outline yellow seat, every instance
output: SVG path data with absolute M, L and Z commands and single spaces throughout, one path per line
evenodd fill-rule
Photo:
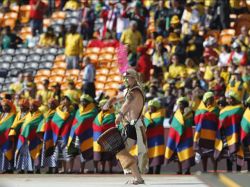
M 56 20 L 63 19 L 64 20 L 66 16 L 66 12 L 60 11 L 56 12 L 54 12 L 51 17 L 52 19 Z
M 43 27 L 47 28 L 48 27 L 51 25 L 51 19 L 47 18 L 45 19 L 43 19 Z
M 56 68 L 66 69 L 67 65 L 65 62 L 61 61 L 56 61 L 55 63 L 54 61 L 53 69 Z
M 236 32 L 235 33 L 235 29 L 223 29 L 220 34 L 220 36 L 225 35 L 230 35 L 234 36 Z
M 109 69 L 107 68 L 99 68 L 101 69 L 97 69 L 96 72 L 97 75 L 108 75 L 109 73 Z
M 105 83 L 96 81 L 95 84 L 96 90 L 104 90 L 105 86 Z
M 44 75 L 36 75 L 34 79 L 34 82 L 37 83 L 41 83 L 45 80 L 48 79 L 48 76 Z
M 15 28 L 16 24 L 16 19 L 10 18 L 6 19 L 4 19 L 4 24 L 3 25 L 4 27 L 9 26 L 11 29 L 12 30 Z
M 50 76 L 49 79 L 50 82 L 56 82 L 61 83 L 63 79 L 63 76 L 53 75 L 55 76 Z
M 219 40 L 219 44 L 222 45 L 231 45 L 232 40 L 234 36 L 229 34 L 225 34 L 225 35 L 220 36 Z
M 85 56 L 91 54 L 99 54 L 100 50 L 100 48 L 98 47 L 88 47 L 87 49 L 86 47 L 85 53 L 84 51 Z
M 77 76 L 78 77 L 80 73 L 80 70 L 76 69 L 70 69 L 72 70 L 67 70 L 66 72 L 66 76 L 72 76 L 70 75 Z
M 57 61 L 61 61 L 65 62 L 65 55 L 60 55 L 56 56 L 56 57 L 54 61 L 57 62 Z

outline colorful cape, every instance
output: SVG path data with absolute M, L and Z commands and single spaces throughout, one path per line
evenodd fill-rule
M 11 127 L 11 129 L 9 133 L 10 138 L 12 136 L 17 136 L 17 137 L 19 136 L 21 127 L 24 121 L 27 117 L 29 113 L 28 112 L 23 116 L 22 117 L 22 112 L 18 112 L 16 115 L 15 119 Z
M 65 112 L 61 110 L 61 106 L 60 106 L 58 107 L 57 107 L 56 111 L 51 120 L 47 123 L 46 128 L 44 135 L 44 140 L 46 143 L 48 147 L 46 147 L 46 150 L 50 148 L 52 147 L 50 146 L 55 146 L 58 139 L 58 137 L 62 137 L 62 138 L 64 145 L 67 145 L 69 135 L 73 120 L 75 112 L 73 108 L 70 112 Z M 52 143 L 53 141 L 53 145 Z
M 40 156 L 42 146 L 42 142 L 39 137 L 37 133 L 36 133 L 38 126 L 43 119 L 43 114 L 39 111 L 38 111 L 34 113 L 33 114 L 29 113 L 26 118 L 21 128 L 21 131 L 18 140 L 16 153 L 18 156 L 20 149 L 25 142 L 26 141 L 28 141 L 30 154 L 32 159 L 34 160 Z
M 45 146 L 45 151 L 47 152 L 51 150 L 53 150 L 54 146 L 53 139 L 53 133 L 51 129 L 51 125 L 52 119 L 56 111 L 57 110 L 48 110 L 45 115 L 44 120 L 41 121 L 38 127 L 37 132 L 41 134 L 42 139 L 44 140 Z
M 204 103 L 202 101 L 200 105 L 198 108 L 195 113 L 195 117 L 194 119 L 196 127 L 194 137 L 194 144 L 200 147 L 208 149 L 215 149 L 215 142 L 217 130 L 219 126 L 219 108 L 217 107 L 206 107 Z
M 98 113 L 98 111 L 94 103 L 89 103 L 91 104 L 87 105 L 84 109 L 81 105 L 75 115 L 70 133 L 69 139 L 68 142 L 68 146 L 70 145 L 73 139 L 78 135 L 79 139 L 80 150 L 82 154 L 85 159 L 91 159 L 93 156 L 93 129 L 92 127 L 93 121 Z
M 12 113 L 9 113 L 4 117 L 0 120 L 0 148 L 1 150 L 5 155 L 8 160 L 12 160 L 14 153 L 13 155 L 14 144 L 13 140 L 9 139 L 8 134 L 9 136 L 9 132 L 15 118 L 15 115 L 17 114 L 10 112 Z
M 241 132 L 240 139 L 242 144 L 246 147 L 248 147 L 250 144 L 250 108 L 247 108 L 244 113 L 243 117 L 241 121 Z
M 93 137 L 94 141 L 93 146 L 94 156 L 94 160 L 99 161 L 105 159 L 104 157 L 103 159 L 101 154 L 102 152 L 101 146 L 97 143 L 97 141 L 101 134 L 107 130 L 112 127 L 115 127 L 115 116 L 113 108 L 108 111 L 100 111 L 96 117 L 93 122 Z
M 215 149 L 214 155 L 215 159 L 218 159 L 222 150 L 223 150 L 223 138 L 221 132 L 223 132 L 224 139 L 226 140 L 227 146 L 229 149 L 229 153 L 231 154 L 236 153 L 239 149 L 240 129 L 240 125 L 244 110 L 242 106 L 241 105 L 238 105 L 234 106 L 228 106 L 221 110 L 219 118 L 219 127 L 216 134 Z
M 193 123 L 193 115 L 194 114 L 190 113 L 184 117 L 180 110 L 177 110 L 174 115 L 169 131 L 166 150 L 165 153 L 165 158 L 167 162 L 171 161 L 176 152 L 178 160 L 181 164 L 182 165 L 182 169 L 187 169 L 195 164 L 194 160 L 193 141 L 192 125 Z
M 165 115 L 165 111 L 164 109 L 160 109 L 155 112 L 150 114 L 148 111 L 144 116 L 144 124 L 146 125 L 147 129 L 146 133 L 147 137 L 148 153 L 149 159 L 149 163 L 150 167 L 151 167 L 163 164 L 164 162 L 165 145 L 164 140 L 164 130 L 163 123 Z

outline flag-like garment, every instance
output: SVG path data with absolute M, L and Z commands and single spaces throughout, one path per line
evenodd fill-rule
M 100 145 L 97 142 L 97 141 L 101 134 L 107 130 L 112 127 L 115 127 L 115 118 L 114 109 L 111 109 L 107 111 L 100 111 L 96 117 L 93 122 L 93 136 L 94 142 L 93 142 L 94 160 L 97 161 L 104 160 L 107 158 L 103 158 L 102 152 L 103 152 Z M 109 156 L 108 154 L 107 157 Z
M 196 127 L 194 137 L 194 143 L 203 148 L 210 149 L 214 149 L 215 147 L 215 142 L 217 130 L 219 126 L 219 108 L 217 107 L 212 106 L 210 107 L 206 107 L 204 103 L 202 101 L 195 113 L 195 117 L 194 119 Z
M 45 150 L 46 152 L 50 152 L 52 154 L 54 146 L 53 139 L 53 132 L 51 128 L 51 125 L 52 119 L 56 111 L 57 110 L 53 110 L 49 109 L 51 110 L 47 111 L 45 115 L 43 120 L 40 123 L 37 130 L 37 133 L 39 133 L 43 139 L 45 143 Z
M 11 131 L 10 129 L 9 135 L 10 137 L 14 136 L 18 137 L 20 133 L 21 128 L 24 121 L 27 117 L 29 113 L 28 112 L 26 113 L 18 112 L 11 127 Z
M 188 114 L 184 117 L 180 110 L 178 109 L 175 113 L 172 121 L 171 124 L 169 131 L 167 143 L 165 154 L 165 158 L 167 162 L 171 161 L 172 160 L 175 153 L 177 157 L 182 166 L 182 169 L 187 169 L 195 164 L 194 160 L 193 141 L 193 134 L 192 130 L 193 118 L 193 114 L 191 113 Z
M 10 129 L 12 125 L 15 118 L 16 113 L 10 112 L 12 113 L 9 113 L 4 117 L 0 120 L 0 146 L 1 150 L 5 155 L 6 157 L 9 161 L 13 159 L 14 144 L 13 139 L 10 139 L 9 136 Z
M 60 107 L 57 107 L 56 111 L 49 123 L 47 124 L 45 133 L 44 134 L 44 141 L 47 142 L 47 143 L 49 147 L 46 147 L 46 150 L 51 148 L 51 132 L 53 137 L 52 139 L 53 141 L 53 146 L 55 146 L 58 139 L 58 137 L 62 137 L 62 138 L 64 145 L 67 145 L 68 139 L 70 132 L 70 131 L 74 117 L 74 113 L 75 114 L 73 107 L 72 110 L 69 112 L 62 111 L 62 106 L 58 106 Z
M 160 109 L 153 113 L 146 112 L 144 118 L 144 124 L 146 125 L 147 129 L 146 133 L 147 137 L 148 152 L 149 162 L 149 166 L 152 167 L 160 165 L 164 163 L 165 144 L 164 141 L 164 130 L 163 123 L 165 115 L 165 111 L 164 109 Z
M 93 126 L 93 121 L 98 113 L 98 111 L 94 103 L 89 103 L 86 107 L 80 106 L 78 110 L 75 115 L 72 126 L 68 142 L 68 146 L 70 145 L 73 139 L 78 135 L 79 139 L 80 150 L 82 154 L 85 159 L 91 159 L 93 156 L 93 131 L 92 124 Z
M 241 121 L 241 137 L 240 135 L 241 143 L 246 147 L 250 146 L 250 109 L 248 108 L 247 108 L 244 113 L 243 117 Z
M 219 126 L 218 130 L 216 134 L 215 149 L 214 155 L 215 159 L 218 159 L 223 149 L 223 138 L 221 132 L 223 132 L 223 135 L 226 141 L 229 151 L 230 154 L 236 153 L 239 149 L 240 137 L 240 125 L 241 121 L 244 111 L 242 105 L 236 105 L 234 106 L 227 106 L 223 109 L 220 111 L 219 122 Z
M 25 141 L 28 141 L 29 149 L 31 157 L 33 160 L 37 159 L 40 155 L 41 154 L 42 142 L 39 137 L 36 131 L 37 131 L 38 126 L 43 119 L 43 114 L 39 111 L 38 111 L 34 113 L 29 113 L 26 118 L 21 128 L 20 133 L 18 140 L 16 154 L 18 155 L 21 148 Z

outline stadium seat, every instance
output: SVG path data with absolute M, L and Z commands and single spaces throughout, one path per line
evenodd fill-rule
M 95 84 L 96 90 L 104 90 L 105 84 L 102 82 L 97 82 L 96 80 Z
M 85 56 L 86 56 L 90 54 L 99 54 L 100 50 L 100 48 L 98 47 L 88 47 L 87 49 L 86 47 Z
M 9 71 L 8 72 L 6 75 L 7 77 L 7 75 L 11 77 L 17 77 L 19 73 L 23 71 L 23 69 L 21 69 L 15 68 L 17 69 L 12 69 Z
M 25 62 L 26 60 L 26 56 L 21 54 L 19 55 L 17 55 L 13 57 L 12 61 L 15 62 Z
M 33 55 L 29 55 L 26 61 L 28 62 L 32 62 L 32 61 L 36 62 L 40 62 L 41 56 L 38 54 L 31 54 Z
M 54 76 L 50 76 L 49 79 L 50 82 L 57 82 L 61 83 L 63 79 L 63 76 L 60 76 L 56 75 Z
M 65 76 L 63 80 L 63 82 L 68 82 L 66 81 L 71 80 L 75 81 L 80 80 L 77 78 L 79 77 L 75 75 L 71 75 L 69 76 Z
M 100 53 L 103 54 L 112 54 L 112 55 L 116 53 L 116 49 L 113 47 L 105 47 L 101 49 Z
M 51 19 L 47 18 L 43 20 L 43 27 L 46 28 L 51 25 Z
M 55 61 L 54 59 L 55 63 L 57 61 L 65 61 L 65 55 L 60 55 L 56 56 Z
M 109 75 L 113 75 L 116 74 L 114 75 L 118 74 L 119 76 L 120 73 L 118 68 L 116 67 L 114 67 L 109 70 Z
M 113 54 L 107 53 L 103 54 L 101 54 L 98 59 L 98 62 L 102 62 L 105 63 L 109 62 L 113 60 Z
M 4 18 L 5 20 L 8 19 L 13 19 L 17 20 L 18 16 L 18 13 L 16 12 L 9 12 L 4 14 Z
M 112 82 L 114 81 L 110 82 L 107 82 L 105 85 L 105 89 L 118 89 L 120 86 L 120 84 L 116 82 Z
M 2 54 L 12 55 L 12 57 L 15 53 L 15 49 L 6 49 L 2 51 Z
M 14 62 L 16 63 L 12 63 L 10 69 L 23 69 L 25 65 L 25 63 L 23 62 Z
M 93 53 L 85 55 L 88 56 L 90 59 L 92 63 L 97 63 L 98 61 L 98 55 Z
M 9 69 L 10 67 L 10 63 L 6 62 L 2 62 L 1 64 L 0 62 L 0 69 Z
M 222 45 L 231 45 L 232 41 L 232 40 L 234 36 L 229 34 L 225 34 L 221 36 L 220 36 L 219 40 L 219 44 Z
M 19 6 L 15 5 L 12 5 L 9 7 L 11 12 L 14 12 L 19 13 L 19 8 L 20 10 Z
M 111 81 L 115 82 L 122 83 L 122 77 L 119 75 L 109 75 L 107 79 L 107 82 L 113 82 Z
M 19 54 L 28 55 L 29 53 L 29 49 L 25 48 L 20 48 L 15 50 L 15 55 L 21 55 Z
M 44 48 L 33 48 L 35 49 L 29 50 L 30 54 L 37 54 L 42 55 L 44 50 L 42 49 Z
M 106 96 L 107 94 L 109 97 L 113 97 L 117 95 L 118 92 L 117 89 L 105 89 Z
M 54 62 L 53 68 L 61 68 L 66 69 L 67 65 L 65 62 L 61 61 L 58 61 Z
M 65 74 L 65 69 L 59 68 L 55 68 L 57 69 L 52 69 L 51 72 L 51 76 L 56 75 L 64 76 Z
M 72 76 L 70 75 L 77 76 L 78 77 L 80 73 L 80 70 L 76 69 L 72 69 L 70 70 L 66 70 L 66 71 L 65 75 L 68 76 Z
M 31 68 L 37 70 L 39 67 L 39 63 L 37 62 L 29 62 L 25 64 L 25 69 L 30 69 Z
M 22 24 L 25 24 L 29 22 L 30 16 L 30 5 L 22 5 L 21 7 L 20 5 L 19 15 L 19 19 Z
M 39 69 L 51 69 L 53 65 L 53 63 L 48 61 L 46 62 L 40 62 Z
M 11 55 L 4 55 L 2 56 L 3 62 L 11 62 L 13 58 L 12 57 Z
M 45 55 L 43 55 L 41 61 L 49 61 L 53 62 L 55 58 L 55 55 L 49 54 Z
M 225 35 L 230 35 L 234 36 L 235 34 L 235 29 L 225 29 L 221 31 L 220 36 Z
M 100 82 L 104 82 L 104 84 L 107 80 L 107 76 L 103 75 L 99 75 L 97 76 L 96 77 L 96 81 Z
M 107 68 L 100 68 L 102 69 L 97 69 L 96 71 L 96 75 L 99 75 L 97 76 L 102 75 L 108 75 L 109 73 L 109 69 Z
M 44 75 L 37 76 L 37 74 L 34 79 L 34 81 L 35 83 L 42 82 L 47 79 L 48 79 L 48 76 Z
M 10 18 L 6 19 L 4 19 L 3 25 L 4 27 L 8 26 L 12 29 L 10 30 L 14 30 L 14 29 L 16 25 L 16 19 Z
M 40 69 L 39 71 L 38 69 L 36 76 L 50 76 L 51 72 L 50 70 L 44 69 Z

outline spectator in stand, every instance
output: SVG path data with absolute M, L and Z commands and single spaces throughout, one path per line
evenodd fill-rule
M 57 34 L 56 39 L 56 45 L 60 47 L 61 48 L 63 48 L 65 44 L 66 35 L 67 33 L 65 25 L 63 25 L 65 24 L 61 25 L 60 32 Z
M 138 31 L 142 34 L 143 38 L 144 37 L 146 36 L 145 29 L 147 21 L 147 19 L 149 16 L 149 15 L 147 10 L 140 1 L 135 1 L 133 5 L 131 7 L 126 13 L 125 17 L 127 17 L 131 20 L 135 21 L 137 24 Z
M 130 23 L 130 27 L 124 31 L 123 32 L 121 37 L 121 41 L 123 44 L 127 44 L 129 47 L 129 48 L 132 52 L 136 52 L 137 47 L 142 44 L 142 37 L 141 33 L 137 30 L 137 23 L 135 21 L 131 21 Z
M 47 5 L 41 0 L 30 0 L 30 7 L 31 5 L 30 13 L 30 17 L 32 33 L 35 35 L 36 31 L 37 29 L 40 35 L 41 34 L 43 30 L 43 17 L 46 11 Z
M 39 36 L 38 29 L 35 33 L 31 33 L 31 36 L 28 36 L 26 39 L 25 46 L 29 48 L 33 48 L 36 47 L 39 41 Z
M 81 15 L 81 33 L 84 39 L 88 40 L 92 39 L 93 34 L 94 30 L 94 25 L 96 17 L 95 16 L 93 8 L 89 5 L 88 0 L 83 0 L 82 3 L 83 3 L 83 7 Z
M 213 29 L 224 29 L 229 28 L 230 22 L 230 17 L 229 19 L 230 11 L 229 0 L 220 0 L 216 1 L 215 7 L 214 7 L 216 11 L 215 12 L 214 18 L 213 21 L 213 25 L 216 27 Z M 240 1 L 236 1 L 234 2 L 238 2 Z
M 168 71 L 169 73 L 170 78 L 175 78 L 173 79 L 180 77 L 180 75 L 183 74 L 181 73 L 185 71 L 185 65 L 184 67 L 181 63 L 180 65 L 180 60 L 178 55 L 174 54 L 171 58 L 169 69 Z
M 153 77 L 161 80 L 163 76 L 163 70 L 164 66 L 167 66 L 169 62 L 168 56 L 166 51 L 165 48 L 164 48 L 162 43 L 156 43 L 156 49 L 154 53 L 153 52 L 152 61 L 154 71 L 153 76 Z
M 238 35 L 238 40 L 241 46 L 242 50 L 242 51 L 246 52 L 250 50 L 249 43 L 250 45 L 250 43 L 249 28 L 248 30 L 246 26 L 244 26 L 241 28 L 241 32 L 239 36 Z
M 169 27 L 169 11 L 164 5 L 165 1 L 163 0 L 159 0 L 158 4 L 157 5 L 157 6 L 154 11 L 155 11 L 154 19 L 156 26 L 156 32 L 161 35 L 166 36 L 166 29 L 170 28 Z
M 119 7 L 120 5 L 119 11 L 118 18 L 117 16 L 116 32 L 116 36 L 119 41 L 121 37 L 123 31 L 127 29 L 129 26 L 129 18 L 128 18 L 125 16 L 127 11 L 128 11 L 129 7 L 127 1 L 128 0 L 121 0 L 121 4 L 118 4 Z
M 83 77 L 83 93 L 90 95 L 93 98 L 95 98 L 96 94 L 95 96 L 95 83 L 94 85 L 95 79 L 95 73 L 96 73 L 94 65 L 92 64 L 89 57 L 85 57 L 84 60 L 84 65 L 85 65 Z
M 229 58 L 228 63 L 229 64 L 233 64 L 237 66 L 242 65 L 247 65 L 247 54 L 241 50 L 241 47 L 238 41 L 235 41 L 232 45 L 232 51 Z
M 52 27 L 48 27 L 46 32 L 41 35 L 39 40 L 38 47 L 46 47 L 44 48 L 54 47 L 56 44 L 56 36 L 54 34 L 54 29 Z
M 6 27 L 5 27 L 2 33 L 2 35 L 0 39 L 1 47 L 3 49 L 8 49 L 13 48 L 11 49 L 16 49 L 18 44 L 21 44 L 22 42 L 21 38 L 19 37 L 15 34 L 11 32 L 11 28 L 8 26 Z
M 49 88 L 49 80 L 47 79 L 46 78 L 43 82 L 43 89 L 38 91 L 37 94 L 37 98 L 40 102 L 41 103 L 42 103 L 39 109 L 40 111 L 45 112 L 48 110 L 48 103 L 51 98 L 52 98 L 53 94 L 53 93 Z
M 77 25 L 71 25 L 69 31 L 66 36 L 65 43 L 65 51 L 66 59 L 67 69 L 78 69 L 79 67 L 79 58 L 82 58 L 83 48 L 83 40 L 80 34 L 76 32 L 77 28 Z
M 137 48 L 137 52 L 139 53 L 139 58 L 138 60 L 136 69 L 139 74 L 140 72 L 141 77 L 143 82 L 146 82 L 150 80 L 150 71 L 152 68 L 152 62 L 150 57 L 147 53 L 147 48 L 148 50 L 147 46 L 141 46 Z
M 63 9 L 64 10 L 68 10 L 75 11 L 80 9 L 81 7 L 81 5 L 78 0 L 68 0 L 65 5 Z
M 173 32 L 177 34 L 180 34 L 181 32 L 181 25 L 179 17 L 177 15 L 173 15 L 175 16 L 172 16 L 170 23 L 169 33 L 170 31 L 170 33 Z
M 219 56 L 219 60 L 218 65 L 220 67 L 227 66 L 230 56 L 230 47 L 226 45 L 223 45 L 222 47 L 222 51 Z

